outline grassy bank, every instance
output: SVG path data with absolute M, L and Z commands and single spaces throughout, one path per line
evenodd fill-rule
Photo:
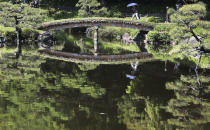
M 93 54 L 94 50 L 94 46 L 93 39 L 85 37 L 84 35 L 73 35 L 66 33 L 68 32 L 60 31 L 56 31 L 55 34 L 59 46 L 53 48 L 57 49 L 61 49 L 66 52 L 70 52 L 84 54 Z M 131 44 L 127 45 L 123 44 L 118 41 L 107 42 L 100 40 L 99 41 L 98 48 L 98 52 L 101 54 L 121 54 L 130 53 L 141 52 L 136 44 Z M 63 49 L 62 47 L 63 45 Z

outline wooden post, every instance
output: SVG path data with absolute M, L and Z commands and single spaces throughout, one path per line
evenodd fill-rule
M 98 47 L 98 26 L 95 26 L 94 29 L 94 55 L 97 55 Z

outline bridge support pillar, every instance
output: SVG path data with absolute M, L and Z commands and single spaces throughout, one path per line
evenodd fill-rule
M 141 52 L 147 52 L 146 48 L 145 47 L 146 42 L 145 44 L 146 36 L 148 33 L 148 31 L 140 31 L 136 36 L 134 39 L 135 42 L 136 40 L 136 43 L 140 49 Z
M 94 55 L 97 55 L 98 49 L 98 29 L 99 27 L 98 26 L 94 26 Z

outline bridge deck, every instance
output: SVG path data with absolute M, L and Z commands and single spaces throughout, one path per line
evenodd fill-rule
M 83 55 L 74 53 L 70 53 L 58 51 L 48 50 L 50 49 L 43 49 L 45 50 L 41 50 L 38 52 L 42 55 L 47 56 L 47 57 L 61 60 L 77 62 L 86 62 L 103 63 L 109 64 L 112 63 L 124 63 L 139 60 L 145 61 L 150 60 L 153 58 L 152 54 L 146 53 L 147 52 L 137 53 L 130 54 L 118 55 L 100 55 L 96 56 L 92 55 Z
M 132 21 L 128 19 L 120 18 L 75 18 L 73 19 L 67 19 L 51 21 L 43 24 L 43 25 L 39 27 L 39 29 L 52 30 L 57 30 L 65 28 L 83 27 L 84 26 L 108 26 L 121 27 L 128 28 L 137 29 L 145 31 L 149 31 L 153 29 L 156 24 L 154 23 L 150 23 L 137 20 L 134 20 Z

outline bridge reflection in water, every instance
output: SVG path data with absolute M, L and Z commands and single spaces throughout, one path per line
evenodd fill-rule
M 129 54 L 117 55 L 88 55 L 73 53 L 64 52 L 58 51 L 54 51 L 49 49 L 45 49 L 43 50 L 39 50 L 39 53 L 44 56 L 51 58 L 67 61 L 86 62 L 100 63 L 105 64 L 122 63 L 126 63 L 134 61 L 148 61 L 153 59 L 153 55 L 146 52 L 136 53 Z

